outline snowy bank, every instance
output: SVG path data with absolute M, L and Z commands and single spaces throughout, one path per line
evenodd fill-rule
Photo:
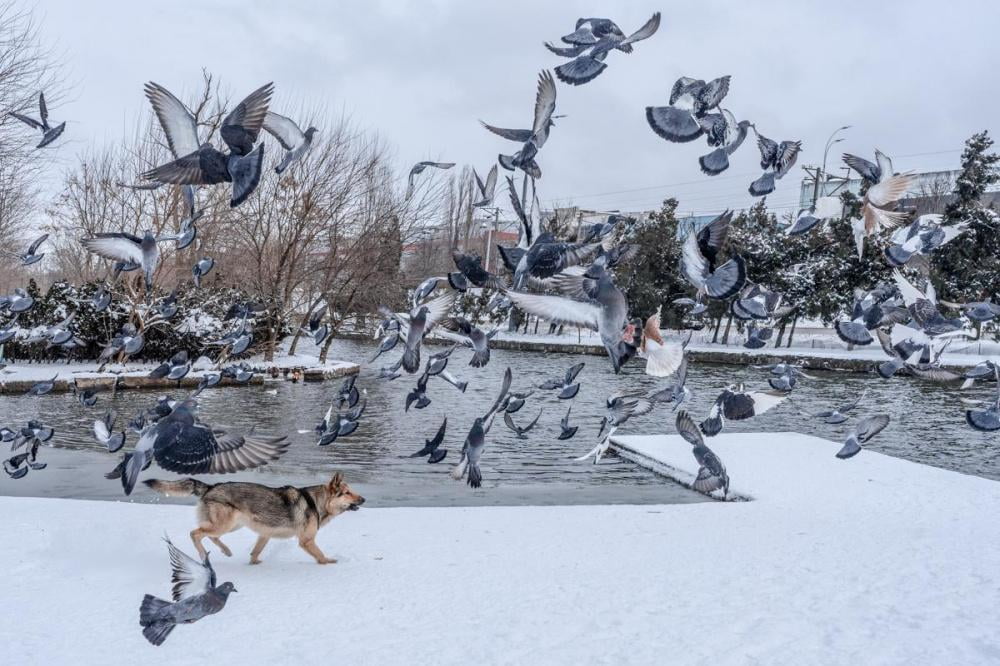
M 837 444 L 810 436 L 762 434 L 721 435 L 709 443 L 726 464 L 735 490 L 754 501 L 656 506 L 606 506 L 366 509 L 337 518 L 319 533 L 318 544 L 340 564 L 319 567 L 291 541 L 271 541 L 259 566 L 247 565 L 253 534 L 244 530 L 224 537 L 235 557 L 212 556 L 221 580 L 232 580 L 239 591 L 221 614 L 178 628 L 162 648 L 150 647 L 139 633 L 138 606 L 143 593 L 168 594 L 170 578 L 163 532 L 189 551 L 195 512 L 190 507 L 68 500 L 0 498 L 7 534 L 0 546 L 0 566 L 8 574 L 3 597 L 9 620 L 0 631 L 6 663 L 213 664 L 352 662 L 377 664 L 672 663 L 736 664 L 985 663 L 1000 659 L 995 612 L 1000 599 L 1000 542 L 994 521 L 1000 506 L 1000 484 L 864 451 L 849 462 L 833 459 Z M 617 443 L 690 475 L 694 467 L 689 447 L 675 437 L 621 437 Z

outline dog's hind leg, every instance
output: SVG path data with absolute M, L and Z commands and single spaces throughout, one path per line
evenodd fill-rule
M 257 540 L 251 552 L 250 564 L 255 565 L 261 563 L 260 557 L 259 557 L 264 548 L 269 541 L 269 537 L 260 535 Z
M 329 564 L 336 563 L 338 560 L 331 558 L 327 558 L 319 548 L 315 542 L 314 537 L 300 539 L 299 544 L 304 550 L 314 557 L 318 564 Z
M 211 541 L 216 544 L 224 555 L 228 557 L 232 556 L 231 550 L 223 543 L 219 537 L 215 536 L 210 536 Z

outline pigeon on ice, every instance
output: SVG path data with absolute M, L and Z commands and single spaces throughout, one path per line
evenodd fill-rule
M 173 584 L 172 593 L 173 603 L 148 594 L 144 596 L 140 608 L 140 623 L 143 635 L 151 644 L 160 646 L 178 624 L 189 624 L 221 611 L 225 606 L 230 594 L 237 591 L 233 583 L 227 582 L 217 585 L 216 574 L 210 563 L 208 555 L 200 562 L 180 551 L 165 537 L 170 557 L 172 573 L 171 579 Z
M 692 484 L 692 489 L 709 495 L 720 488 L 723 492 L 723 498 L 728 497 L 729 483 L 729 478 L 724 465 L 715 453 L 708 448 L 697 425 L 686 411 L 682 410 L 677 414 L 675 425 L 678 432 L 693 447 L 692 452 L 699 465 L 699 469 L 695 479 Z
M 888 426 L 890 419 L 888 414 L 880 413 L 861 418 L 851 429 L 841 449 L 835 454 L 838 459 L 849 459 L 861 451 L 861 445 L 866 443 Z
M 39 93 L 39 116 L 40 120 L 15 112 L 11 112 L 10 115 L 34 129 L 38 130 L 43 134 L 40 142 L 36 145 L 36 149 L 40 149 L 46 147 L 54 141 L 64 132 L 66 124 L 65 121 L 55 126 L 51 126 L 48 120 L 49 115 L 44 95 L 44 93 Z
M 208 143 L 199 143 L 196 119 L 181 101 L 160 85 L 151 82 L 146 84 L 145 91 L 164 132 L 174 160 L 144 173 L 143 179 L 180 185 L 208 185 L 227 182 L 232 184 L 230 206 L 235 208 L 245 201 L 257 187 L 261 176 L 263 157 L 263 143 L 256 144 L 266 117 L 274 85 L 269 83 L 257 89 L 240 102 L 223 120 L 219 133 L 228 148 L 227 154 Z

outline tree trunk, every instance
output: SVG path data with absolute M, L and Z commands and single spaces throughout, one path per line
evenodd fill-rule
M 716 321 L 712 341 L 713 344 L 717 343 L 722 320 L 721 315 Z
M 272 322 L 269 326 L 268 333 L 268 341 L 265 348 L 264 362 L 273 362 L 277 345 L 277 328 Z
M 798 315 L 794 315 L 792 322 L 792 326 L 788 338 L 787 347 L 791 347 L 794 334 L 795 333 Z
M 777 348 L 781 346 L 783 338 L 786 328 L 787 320 L 782 320 L 774 347 Z
M 722 343 L 724 345 L 728 344 L 728 339 L 731 328 L 732 321 L 733 317 L 731 313 L 728 318 L 723 336 Z
M 325 365 L 327 361 L 328 353 L 329 349 L 333 341 L 335 336 L 332 330 L 323 343 L 320 352 L 318 360 L 321 365 Z

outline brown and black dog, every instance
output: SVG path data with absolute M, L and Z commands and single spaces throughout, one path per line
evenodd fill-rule
M 356 510 L 365 502 L 364 498 L 351 490 L 340 472 L 326 484 L 299 488 L 290 486 L 275 488 L 254 483 L 240 482 L 228 482 L 210 485 L 192 478 L 173 481 L 150 479 L 144 483 L 152 489 L 168 496 L 196 496 L 200 498 L 197 511 L 199 525 L 191 533 L 191 538 L 202 559 L 206 553 L 201 541 L 205 537 L 210 538 L 226 556 L 231 556 L 231 550 L 219 539 L 223 535 L 245 526 L 258 534 L 258 539 L 251 552 L 250 564 L 259 564 L 261 552 L 271 538 L 298 538 L 299 545 L 320 564 L 336 563 L 335 559 L 327 558 L 315 543 L 315 538 L 320 527 L 341 513 Z

